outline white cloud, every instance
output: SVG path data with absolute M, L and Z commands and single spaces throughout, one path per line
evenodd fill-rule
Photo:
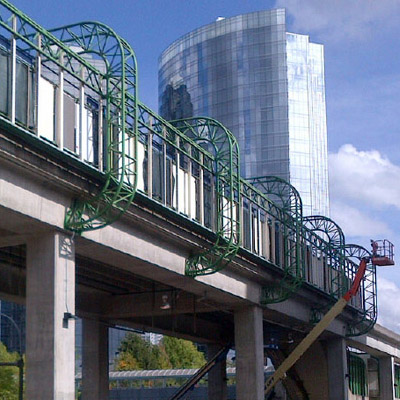
M 315 33 L 324 39 L 328 39 L 339 42 L 344 39 L 348 40 L 352 39 L 365 40 L 371 33 L 395 27 L 399 20 L 400 12 L 400 2 L 397 0 L 333 0 L 276 0 L 276 7 L 285 7 L 294 19 L 292 27 L 296 32 L 303 33 Z
M 342 229 L 346 237 L 350 237 L 365 238 L 369 239 L 383 236 L 387 237 L 391 236 L 392 232 L 386 223 L 377 219 L 371 217 L 358 209 L 344 203 L 338 202 L 332 202 L 331 207 L 331 214 L 334 221 L 337 222 Z
M 394 331 L 400 332 L 400 307 L 396 307 L 395 305 L 398 304 L 400 296 L 400 288 L 393 282 L 383 278 L 378 277 L 378 312 L 378 323 Z
M 367 204 L 372 207 L 379 208 L 386 206 L 392 206 L 400 210 L 400 167 L 392 163 L 377 150 L 365 151 L 360 151 L 350 144 L 346 144 L 340 148 L 338 152 L 329 155 L 329 173 L 331 194 L 333 202 L 338 201 L 355 200 L 363 204 Z

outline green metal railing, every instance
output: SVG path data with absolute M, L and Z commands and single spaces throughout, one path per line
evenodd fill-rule
M 17 39 L 20 51 L 37 61 L 36 74 L 44 66 L 48 66 L 50 70 L 58 67 L 70 77 L 96 93 L 106 104 L 104 133 L 107 147 L 107 161 L 104 169 L 105 183 L 96 195 L 86 199 L 76 199 L 66 214 L 65 225 L 67 229 L 79 232 L 100 228 L 113 222 L 132 202 L 136 188 L 136 159 L 135 154 L 128 155 L 125 150 L 131 140 L 136 150 L 137 132 L 137 89 L 136 85 L 137 75 L 135 55 L 128 43 L 117 35 L 111 28 L 99 23 L 86 22 L 54 29 L 50 31 L 44 29 L 6 0 L 0 0 L 0 26 L 10 33 L 13 39 Z M 104 62 L 104 72 L 97 68 L 84 57 L 88 54 L 95 55 Z
M 377 291 L 376 272 L 376 266 L 369 262 L 359 291 L 350 304 L 357 310 L 357 314 L 352 323 L 348 327 L 347 336 L 357 336 L 365 334 L 373 327 L 377 320 L 377 302 L 376 295 Z M 349 281 L 353 281 L 355 275 L 358 269 L 359 264 L 362 259 L 371 259 L 371 253 L 361 246 L 353 244 L 349 244 L 345 246 L 345 251 L 347 268 L 346 268 Z
M 115 221 L 132 203 L 136 191 L 137 181 L 136 161 L 137 155 L 137 71 L 135 55 L 130 45 L 110 28 L 103 24 L 88 22 L 81 23 L 49 30 L 52 34 L 58 37 L 60 41 L 68 46 L 75 48 L 77 53 L 82 56 L 87 54 L 98 57 L 104 64 L 105 70 L 99 74 L 100 80 L 98 88 L 101 92 L 101 97 L 105 102 L 105 118 L 104 135 L 106 142 L 106 160 L 104 168 L 106 179 L 101 191 L 92 198 L 83 200 L 77 199 L 66 214 L 65 225 L 67 229 L 79 232 L 101 228 Z M 73 61 L 69 58 L 65 64 L 73 68 Z
M 103 227 L 115 221 L 131 204 L 137 190 L 166 209 L 184 217 L 189 225 L 195 223 L 207 229 L 213 244 L 187 257 L 185 274 L 192 277 L 214 273 L 226 267 L 240 250 L 249 251 L 258 258 L 260 265 L 274 266 L 277 278 L 263 288 L 261 303 L 268 304 L 285 300 L 305 282 L 314 286 L 337 299 L 347 291 L 357 265 L 356 261 L 365 250 L 353 245 L 346 247 L 343 232 L 334 221 L 321 216 L 303 217 L 302 204 L 298 191 L 287 182 L 277 177 L 257 177 L 246 181 L 240 177 L 239 148 L 234 135 L 220 123 L 210 118 L 198 117 L 168 122 L 139 102 L 137 90 L 137 67 L 134 53 L 130 45 L 110 28 L 100 23 L 87 22 L 46 30 L 37 24 L 6 0 L 0 0 L 0 36 L 5 39 L 0 44 L 0 56 L 8 58 L 14 69 L 6 80 L 11 82 L 10 111 L 0 110 L 2 119 L 8 124 L 31 131 L 32 135 L 45 149 L 58 152 L 65 158 L 96 170 L 98 184 L 88 189 L 88 194 L 79 194 L 65 214 L 65 228 L 79 233 Z M 89 162 L 79 155 L 66 150 L 61 139 L 52 143 L 41 139 L 36 116 L 26 123 L 18 120 L 15 115 L 16 72 L 14 67 L 18 59 L 27 66 L 33 79 L 40 80 L 41 70 L 61 94 L 66 93 L 83 109 L 87 95 L 98 104 L 98 128 L 96 132 L 99 150 L 98 162 Z M 350 335 L 360 334 L 371 328 L 376 320 L 376 281 L 374 268 L 370 266 L 363 283 L 362 301 L 353 304 L 358 313 L 354 325 L 348 329 Z M 60 105 L 61 113 L 56 127 L 61 131 L 63 109 Z M 37 100 L 39 88 L 32 85 Z M 183 201 L 180 196 L 183 191 L 189 192 Z M 39 105 L 32 99 L 31 110 Z
M 216 197 L 215 201 L 216 207 L 216 232 L 217 238 L 212 248 L 191 256 L 186 260 L 186 275 L 192 276 L 205 275 L 213 273 L 224 268 L 236 255 L 240 245 L 240 177 L 240 169 L 239 149 L 237 141 L 233 134 L 219 122 L 213 119 L 205 117 L 198 117 L 171 121 L 183 134 L 202 146 L 212 154 L 214 159 L 212 172 L 215 178 L 214 189 Z
M 302 203 L 300 195 L 293 185 L 278 177 L 270 176 L 250 178 L 249 182 L 256 187 L 266 196 L 277 204 L 282 210 L 281 216 L 282 222 L 282 235 L 284 259 L 283 268 L 284 274 L 282 278 L 279 282 L 274 282 L 264 287 L 261 302 L 264 304 L 279 302 L 285 300 L 295 291 L 299 288 L 304 281 L 304 275 L 305 261 L 303 247 L 303 242 L 301 232 L 303 220 L 302 209 Z
M 283 179 L 275 176 L 264 176 L 260 177 L 248 178 L 247 181 L 258 189 L 270 199 L 278 205 L 291 217 L 293 221 L 301 225 L 303 216 L 301 196 L 295 187 Z
M 329 289 L 330 294 L 336 299 L 340 297 L 346 293 L 350 286 L 350 282 L 346 276 L 345 269 L 345 240 L 344 235 L 340 227 L 331 219 L 323 216 L 311 216 L 303 218 L 304 225 L 308 232 L 320 233 L 318 241 L 319 243 L 319 250 L 321 250 L 321 254 L 316 254 L 317 258 L 325 258 L 325 262 L 329 264 L 331 273 L 330 277 L 328 279 L 330 280 Z

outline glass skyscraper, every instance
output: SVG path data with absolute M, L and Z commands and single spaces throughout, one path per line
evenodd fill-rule
M 160 112 L 163 117 L 170 120 L 194 116 L 208 116 L 219 120 L 233 132 L 238 139 L 241 152 L 241 175 L 247 178 L 271 175 L 279 176 L 291 182 L 302 195 L 304 215 L 329 215 L 328 177 L 327 166 L 327 137 L 324 74 L 323 45 L 311 43 L 307 35 L 287 33 L 284 8 L 252 13 L 224 19 L 220 18 L 215 22 L 190 32 L 174 42 L 161 54 L 159 61 L 159 96 Z

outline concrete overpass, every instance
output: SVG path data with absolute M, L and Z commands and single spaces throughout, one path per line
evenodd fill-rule
M 250 183 L 240 179 L 238 151 L 233 135 L 216 121 L 203 118 L 167 123 L 137 100 L 135 62 L 131 48 L 109 28 L 100 24 L 84 23 L 47 32 L 5 0 L 0 0 L 0 68 L 11 65 L 0 79 L 5 90 L 0 93 L 0 245 L 2 257 L 0 287 L 2 298 L 26 304 L 27 320 L 27 365 L 26 392 L 29 399 L 74 399 L 75 315 L 83 318 L 83 386 L 85 399 L 106 399 L 108 395 L 107 327 L 114 324 L 173 335 L 209 344 L 210 356 L 222 345 L 233 343 L 237 354 L 237 399 L 264 399 L 264 347 L 278 360 L 311 329 L 312 323 L 347 288 L 357 268 L 356 258 L 366 250 L 346 245 L 340 227 L 324 217 L 302 217 L 300 200 L 295 189 L 276 178 L 257 179 Z M 370 264 L 361 294 L 334 322 L 296 366 L 296 376 L 287 377 L 303 399 L 348 399 L 347 346 L 361 350 L 379 358 L 380 383 L 375 393 L 383 400 L 394 398 L 394 363 L 399 361 L 399 337 L 381 327 L 372 328 L 376 319 L 375 267 Z M 209 375 L 209 399 L 224 399 L 226 392 L 223 363 Z

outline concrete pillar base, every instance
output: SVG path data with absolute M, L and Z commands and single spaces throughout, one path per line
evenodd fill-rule
M 339 399 L 348 400 L 348 375 L 347 360 L 346 343 L 344 339 L 340 338 L 335 338 L 326 342 L 327 354 L 329 398 L 331 400 L 337 400 Z
M 26 355 L 27 359 L 26 372 L 26 399 L 55 400 L 75 400 L 75 320 L 67 317 L 75 314 L 75 276 L 74 247 L 70 237 L 57 232 L 50 232 L 27 242 L 27 282 L 26 305 Z
M 236 311 L 234 316 L 235 326 L 236 373 L 236 398 L 242 400 L 264 400 L 264 359 L 263 336 L 263 317 L 261 308 L 255 306 Z
M 393 357 L 389 356 L 384 357 L 379 357 L 379 386 L 380 400 L 395 400 L 394 383 L 394 362 Z

